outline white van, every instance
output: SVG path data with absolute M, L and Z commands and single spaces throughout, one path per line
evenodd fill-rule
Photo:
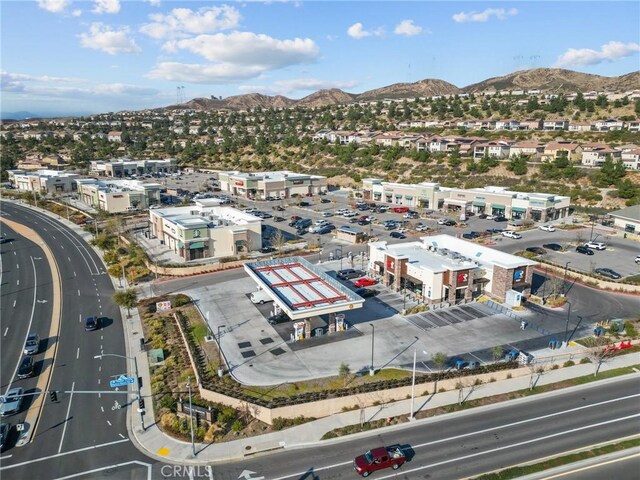
M 257 290 L 259 291 L 252 292 L 250 296 L 251 301 L 255 304 L 260 303 L 258 304 L 263 304 L 267 302 L 272 302 L 273 300 L 267 293 L 266 291 L 262 290 Z

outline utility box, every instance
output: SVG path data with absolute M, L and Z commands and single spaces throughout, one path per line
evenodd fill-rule
M 510 307 L 517 307 L 521 306 L 522 298 L 522 294 L 519 292 L 514 290 L 510 290 L 506 292 L 505 299 L 505 303 Z

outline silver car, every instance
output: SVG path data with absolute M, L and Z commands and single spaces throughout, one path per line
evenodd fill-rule
M 23 388 L 19 387 L 16 387 L 9 390 L 5 396 L 0 397 L 0 416 L 6 416 L 19 412 L 23 399 Z
M 27 338 L 24 349 L 24 354 L 29 355 L 34 355 L 39 353 L 40 345 L 40 340 L 39 335 L 35 333 L 31 333 Z

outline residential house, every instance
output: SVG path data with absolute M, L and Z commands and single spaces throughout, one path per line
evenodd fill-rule
M 122 132 L 120 131 L 110 131 L 107 136 L 108 141 L 113 142 L 122 142 Z
M 498 130 L 508 130 L 512 131 L 515 130 L 519 130 L 520 122 L 514 119 L 510 119 L 508 120 L 497 120 L 495 124 L 495 129 Z
M 625 123 L 621 121 L 614 119 L 607 119 L 605 120 L 600 120 L 593 123 L 592 122 L 592 126 L 594 130 L 603 132 L 606 131 L 618 131 L 624 129 Z
M 621 158 L 626 168 L 630 170 L 640 170 L 640 148 L 636 149 L 628 150 L 621 152 Z
M 485 157 L 499 158 L 500 159 L 509 157 L 509 152 L 510 148 L 509 143 L 502 141 L 489 141 L 491 142 L 477 143 L 473 149 L 473 160 L 480 160 Z
M 531 160 L 539 161 L 544 153 L 544 144 L 534 141 L 524 141 L 513 144 L 510 148 L 509 155 L 511 157 L 522 155 L 527 156 Z
M 569 121 L 565 119 L 547 119 L 549 120 L 544 120 L 543 125 L 543 130 L 548 131 L 552 131 L 567 130 L 569 126 Z
M 638 120 L 635 120 L 627 122 L 627 128 L 629 131 L 636 132 L 640 131 L 640 121 Z
M 621 151 L 612 148 L 604 144 L 589 144 L 587 145 L 583 145 L 583 149 L 581 163 L 586 166 L 597 167 L 601 166 L 608 156 L 614 160 L 621 158 Z
M 519 129 L 522 130 L 538 130 L 542 127 L 541 126 L 542 123 L 540 119 L 526 119 L 528 120 L 521 121 L 520 124 Z
M 580 132 L 587 131 L 591 131 L 592 127 L 591 123 L 589 122 L 570 122 L 568 129 L 569 131 Z
M 578 144 L 567 141 L 557 141 L 555 142 L 551 142 L 546 145 L 543 152 L 542 161 L 551 161 L 564 156 L 571 162 L 580 162 L 582 159 L 582 147 Z

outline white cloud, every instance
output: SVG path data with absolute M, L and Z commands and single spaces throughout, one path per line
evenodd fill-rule
M 128 37 L 129 31 L 128 27 L 115 28 L 101 23 L 92 23 L 89 32 L 80 34 L 81 44 L 84 47 L 102 51 L 111 55 L 122 53 L 139 53 L 141 50 L 132 38 Z
M 277 81 L 272 85 L 268 86 L 254 85 L 244 85 L 239 87 L 239 90 L 246 92 L 256 92 L 268 94 L 279 94 L 284 95 L 300 91 L 316 91 L 324 89 L 331 89 L 335 88 L 344 89 L 353 88 L 359 84 L 355 81 L 333 81 L 313 79 L 297 79 Z
M 363 24 L 358 22 L 349 27 L 347 30 L 347 34 L 351 37 L 355 39 L 360 39 L 371 36 L 381 36 L 384 34 L 384 30 L 381 27 L 374 30 L 369 31 L 365 30 Z
M 71 0 L 38 0 L 37 3 L 39 7 L 50 12 L 55 13 L 60 13 L 64 11 L 66 7 L 71 4 Z
M 175 8 L 168 14 L 155 13 L 148 16 L 153 22 L 144 25 L 139 29 L 142 33 L 157 39 L 167 38 L 184 37 L 188 34 L 197 34 L 212 33 L 237 27 L 241 17 L 239 11 L 233 7 L 224 5 L 202 8 L 196 11 L 186 8 Z
M 296 64 L 313 62 L 320 52 L 313 40 L 297 38 L 290 40 L 279 40 L 263 34 L 257 34 L 250 32 L 233 32 L 229 34 L 201 35 L 188 39 L 180 40 L 170 45 L 170 48 L 187 50 L 202 56 L 207 60 L 244 66 L 255 66 L 266 70 L 280 68 Z
M 101 14 L 105 13 L 110 14 L 117 14 L 120 10 L 120 0 L 94 0 L 94 9 L 91 11 L 96 14 Z
M 80 9 L 76 9 L 71 12 L 71 16 L 78 17 L 82 15 L 82 11 Z
M 475 22 L 487 22 L 492 17 L 496 17 L 497 19 L 504 20 L 510 16 L 518 15 L 518 10 L 515 8 L 508 9 L 500 8 L 488 8 L 481 12 L 472 11 L 470 12 L 461 12 L 453 15 L 453 20 L 458 23 Z
M 79 97 L 88 98 L 95 96 L 152 96 L 159 93 L 157 89 L 143 86 L 119 83 L 96 83 L 86 79 L 71 77 L 60 77 L 44 75 L 35 75 L 12 73 L 0 70 L 0 85 L 2 91 L 7 92 L 19 93 L 36 96 L 65 97 L 75 100 Z
M 161 2 L 160 0 L 146 0 L 150 5 L 155 7 L 159 7 Z
M 213 64 L 188 64 L 176 62 L 161 62 L 154 67 L 146 76 L 152 79 L 195 83 L 214 84 L 223 84 L 235 82 L 257 77 L 263 72 L 262 68 L 254 66 L 247 66 L 235 65 L 227 63 Z
M 413 23 L 413 20 L 402 20 L 395 28 L 394 33 L 398 35 L 413 36 L 423 33 L 423 28 Z
M 630 56 L 640 51 L 640 44 L 636 43 L 624 43 L 616 41 L 610 41 L 609 43 L 602 45 L 599 51 L 587 48 L 581 49 L 570 48 L 566 52 L 559 56 L 554 65 L 560 67 L 567 66 L 580 66 L 593 65 L 605 62 L 610 62 Z

